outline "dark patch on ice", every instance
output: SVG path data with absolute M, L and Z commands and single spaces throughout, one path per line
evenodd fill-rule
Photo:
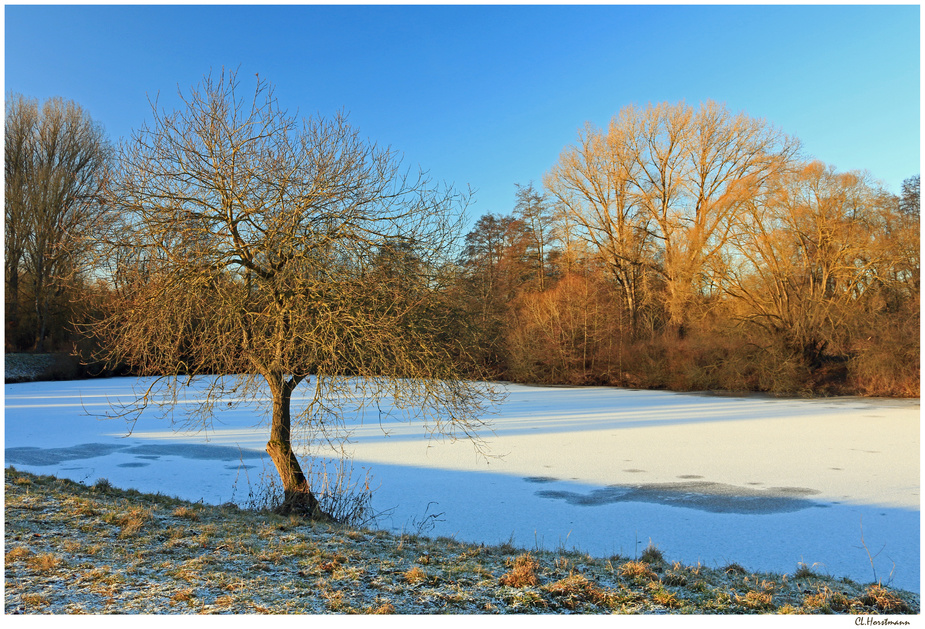
M 160 459 L 160 455 L 136 455 L 136 458 L 140 459 L 153 460 L 158 460 Z
M 55 465 L 68 461 L 106 456 L 126 447 L 112 444 L 92 443 L 87 443 L 65 448 L 15 447 L 5 449 L 5 459 L 7 463 L 38 466 Z
M 628 469 L 624 469 L 623 471 L 627 473 L 645 473 L 645 470 L 640 469 L 636 468 L 632 468 Z
M 257 466 L 249 465 L 229 465 L 224 467 L 225 470 L 255 469 L 256 467 Z
M 559 479 L 551 477 L 543 476 L 532 476 L 530 477 L 525 477 L 524 480 L 531 483 L 545 483 L 554 482 Z
M 685 475 L 681 475 L 677 476 L 677 478 L 684 479 L 701 479 L 704 477 L 700 475 L 690 474 L 683 474 Z
M 720 483 L 704 481 L 631 485 L 615 485 L 593 490 L 586 494 L 569 491 L 538 491 L 537 495 L 547 498 L 564 500 L 570 504 L 580 506 L 596 506 L 621 502 L 642 502 L 689 508 L 715 513 L 744 514 L 766 514 L 792 512 L 816 506 L 827 506 L 807 499 L 806 497 L 820 493 L 814 489 L 795 487 L 773 487 L 763 490 L 757 490 Z
M 8 464 L 21 465 L 44 466 L 58 465 L 65 462 L 106 456 L 116 453 L 134 455 L 138 458 L 156 459 L 162 456 L 177 456 L 189 459 L 204 460 L 236 461 L 260 458 L 265 454 L 257 450 L 241 449 L 237 447 L 216 445 L 179 443 L 163 444 L 147 444 L 132 446 L 98 443 L 87 443 L 74 446 L 61 448 L 17 447 L 5 448 L 5 459 Z
M 150 465 L 150 463 L 132 462 L 128 462 L 130 463 L 125 463 L 117 464 L 116 467 L 125 468 L 137 468 L 146 467 Z

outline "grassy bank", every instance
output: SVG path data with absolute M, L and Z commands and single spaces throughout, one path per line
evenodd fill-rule
M 735 564 L 716 569 L 672 562 L 653 548 L 636 557 L 595 558 L 575 552 L 532 552 L 505 545 L 493 547 L 309 522 L 225 506 L 193 504 L 172 498 L 116 489 L 103 480 L 91 486 L 5 469 L 5 610 L 6 614 L 149 613 L 159 614 L 218 613 L 382 614 L 567 613 L 729 614 L 920 613 L 918 594 L 818 575 L 801 566 L 792 574 L 752 574 Z

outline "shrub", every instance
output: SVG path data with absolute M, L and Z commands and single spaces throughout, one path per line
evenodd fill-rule
M 738 563 L 733 562 L 721 569 L 727 574 L 742 575 L 747 574 L 747 570 Z
M 804 579 L 815 578 L 817 575 L 813 572 L 811 568 L 804 563 L 800 562 L 796 570 L 793 575 L 793 579 Z

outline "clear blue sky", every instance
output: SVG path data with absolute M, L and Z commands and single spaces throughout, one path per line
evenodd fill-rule
M 684 100 L 693 105 L 710 98 L 769 121 L 802 140 L 805 152 L 842 170 L 866 169 L 896 194 L 903 179 L 920 172 L 920 29 L 919 6 L 395 6 L 5 6 L 5 90 L 43 99 L 57 95 L 79 102 L 117 141 L 151 117 L 147 97 L 160 93 L 162 105 L 175 106 L 177 86 L 185 89 L 211 70 L 238 68 L 245 83 L 256 73 L 274 83 L 281 104 L 302 115 L 348 111 L 351 123 L 372 140 L 404 152 L 406 165 L 428 169 L 434 178 L 477 190 L 471 216 L 512 211 L 516 183 L 539 182 L 586 121 L 603 126 L 626 104 Z

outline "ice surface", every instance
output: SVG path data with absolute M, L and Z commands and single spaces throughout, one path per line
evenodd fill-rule
M 920 591 L 919 402 L 915 401 L 844 398 L 809 400 L 709 396 L 619 389 L 504 385 L 510 396 L 490 419 L 495 433 L 484 435 L 488 456 L 480 456 L 470 442 L 428 439 L 425 429 L 389 418 L 346 418 L 355 470 L 368 469 L 377 488 L 373 506 L 382 512 L 380 527 L 489 543 L 510 541 L 527 548 L 577 548 L 595 555 L 633 557 L 652 541 L 668 559 L 719 567 L 735 561 L 752 570 L 792 573 L 801 562 L 821 572 L 868 582 L 876 578 L 907 590 Z M 27 383 L 5 385 L 5 464 L 36 473 L 52 474 L 90 483 L 105 477 L 113 484 L 215 503 L 242 498 L 269 462 L 262 452 L 267 438 L 265 419 L 251 407 L 222 411 L 210 430 L 178 432 L 152 412 L 141 417 L 128 438 L 124 421 L 98 419 L 114 399 L 130 400 L 135 379 Z M 319 445 L 315 454 L 332 455 Z

